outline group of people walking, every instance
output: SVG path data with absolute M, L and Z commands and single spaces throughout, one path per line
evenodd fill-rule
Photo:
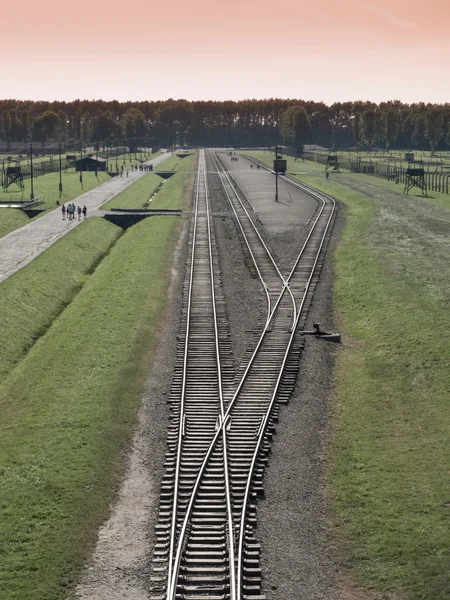
M 63 204 L 61 208 L 62 212 L 62 217 L 64 221 L 67 213 L 68 220 L 74 220 L 77 213 L 78 215 L 78 220 L 81 220 L 81 216 L 83 213 L 84 219 L 86 219 L 87 213 L 87 208 L 85 204 L 82 209 L 80 206 L 76 207 L 75 203 L 68 203 L 67 207 Z
M 153 171 L 153 165 L 151 164 L 139 164 L 134 165 L 131 165 L 131 170 L 132 172 L 136 171 Z M 122 165 L 119 172 L 119 166 L 116 166 L 116 172 L 118 176 L 120 171 L 120 177 L 123 177 L 125 172 L 127 178 L 129 174 L 129 171 Z

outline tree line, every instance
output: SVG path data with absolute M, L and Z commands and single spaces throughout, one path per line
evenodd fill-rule
M 450 103 L 436 105 L 423 103 L 407 104 L 395 100 L 378 104 L 364 101 L 336 103 L 329 106 L 322 102 L 272 98 L 264 100 L 222 101 L 194 101 L 178 100 L 130 102 L 77 100 L 70 102 L 39 102 L 12 100 L 0 100 L 0 137 L 7 142 L 33 141 L 37 142 L 60 141 L 75 143 L 82 139 L 86 142 L 142 144 L 161 147 L 177 145 L 241 147 L 250 146 L 270 146 L 283 143 L 296 148 L 305 143 L 318 145 L 334 149 L 356 147 L 360 148 L 413 149 L 450 150 Z

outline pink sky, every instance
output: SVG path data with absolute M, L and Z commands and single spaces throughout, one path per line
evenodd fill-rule
M 56 0 L 25 0 L 19 4 L 8 2 L 1 12 L 0 52 L 3 57 L 1 97 L 39 100 L 93 98 L 125 100 L 151 100 L 177 98 L 214 100 L 275 97 L 286 97 L 331 102 L 357 99 L 379 101 L 397 99 L 407 102 L 450 102 L 450 0 L 257 0 L 217 2 L 202 0 L 174 0 L 166 2 L 99 0 L 78 0 L 71 2 Z

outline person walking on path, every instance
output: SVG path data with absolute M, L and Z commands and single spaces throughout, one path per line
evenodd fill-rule
M 66 208 L 64 204 L 63 204 L 61 208 L 62 213 L 62 217 L 64 221 L 65 220 L 66 210 Z
M 77 207 L 78 218 L 79 222 L 81 220 L 81 216 L 82 210 L 80 206 Z
M 84 218 L 85 219 L 86 219 L 87 213 L 87 209 L 86 205 L 84 205 L 82 211 Z

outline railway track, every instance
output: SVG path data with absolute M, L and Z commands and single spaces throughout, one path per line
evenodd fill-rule
M 231 373 L 225 310 L 215 292 L 219 290 L 218 264 L 215 257 L 203 150 L 200 156 L 191 250 L 189 283 L 185 291 L 178 365 L 171 394 L 173 420 L 161 497 L 158 537 L 154 561 L 153 598 L 205 600 L 250 598 L 260 600 L 262 575 L 259 560 L 259 545 L 254 534 L 257 495 L 262 492 L 262 479 L 270 448 L 270 439 L 278 414 L 279 404 L 287 401 L 295 383 L 303 341 L 299 335 L 318 275 L 323 248 L 328 236 L 334 212 L 334 201 L 315 195 L 321 205 L 307 238 L 289 274 L 282 275 L 251 218 L 231 179 L 216 156 L 211 156 L 264 289 L 267 302 L 267 312 L 259 339 L 240 372 L 236 388 L 228 403 L 224 401 L 222 373 Z M 223 321 L 221 337 L 218 324 L 219 311 Z

